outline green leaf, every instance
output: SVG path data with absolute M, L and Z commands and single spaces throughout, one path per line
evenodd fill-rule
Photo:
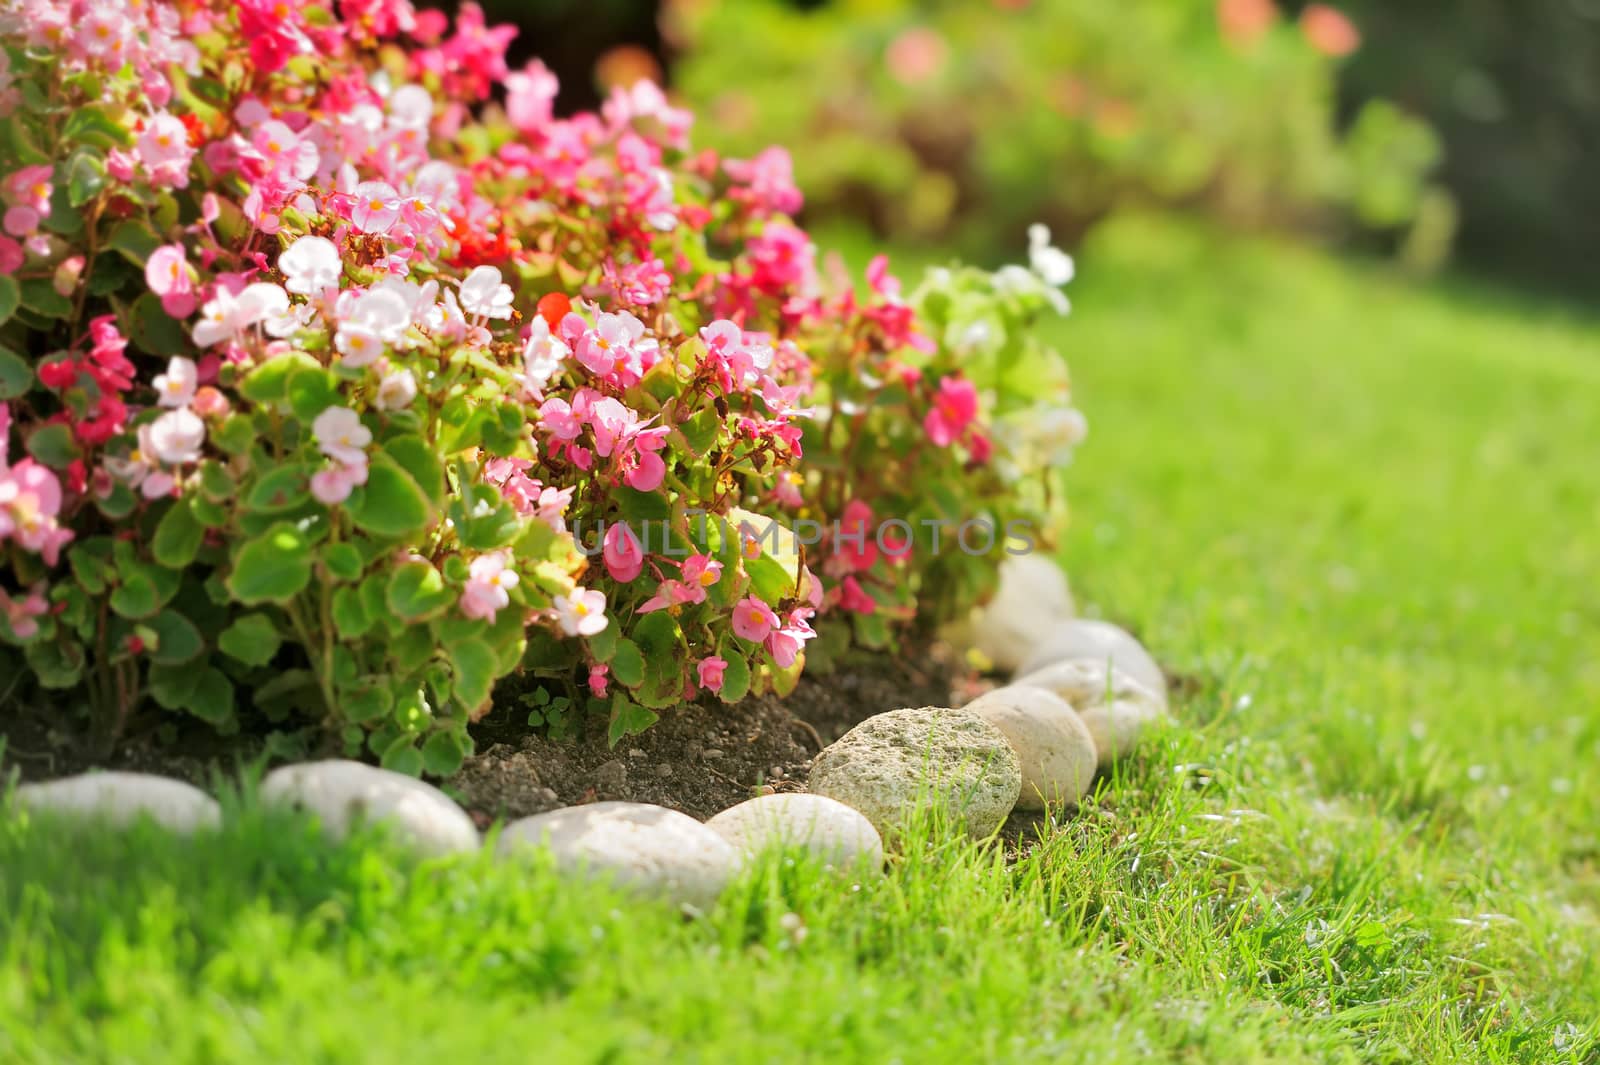
M 339 712 L 346 721 L 360 724 L 373 721 L 388 715 L 394 704 L 393 692 L 384 684 L 370 679 L 365 683 L 351 691 L 340 690 L 339 695 Z
M 344 640 L 354 640 L 366 634 L 378 619 L 367 609 L 359 590 L 353 587 L 340 587 L 333 593 L 331 608 L 332 619 L 339 637 Z
M 21 282 L 21 306 L 46 318 L 66 319 L 72 315 L 74 308 L 71 299 L 58 293 L 49 279 L 32 279 Z
M 747 661 L 743 655 L 730 648 L 727 652 L 722 655 L 727 664 L 723 674 L 723 685 L 718 695 L 726 703 L 736 703 L 742 700 L 749 692 L 751 681 L 751 673 Z
M 173 666 L 163 666 L 158 663 L 153 665 L 149 671 L 145 689 L 158 704 L 167 710 L 181 710 L 192 699 L 203 670 Z
M 342 405 L 337 376 L 319 365 L 314 367 L 301 366 L 292 373 L 287 382 L 286 395 L 292 411 L 301 421 L 309 425 L 327 408 Z
M 445 585 L 442 577 L 434 567 L 421 560 L 400 564 L 391 576 L 385 591 L 385 602 L 392 613 L 407 622 L 415 622 L 428 619 L 441 613 L 455 601 L 456 592 Z
M 4 347 L 0 347 L 0 401 L 10 400 L 23 395 L 32 388 L 34 381 L 34 374 L 31 366 L 19 356 Z M 0 321 L 4 320 L 5 315 L 0 313 Z M 4 295 L 0 295 L 1 303 Z
M 76 208 L 81 207 L 95 197 L 104 188 L 106 176 L 105 164 L 96 153 L 88 149 L 81 149 L 72 156 L 68 166 L 68 192 L 70 204 Z
M 386 441 L 383 446 L 383 451 L 408 473 L 427 498 L 436 506 L 442 505 L 446 489 L 445 470 L 430 445 L 421 437 L 413 434 L 405 434 Z
M 126 147 L 134 143 L 131 132 L 116 122 L 98 105 L 85 105 L 74 110 L 63 127 L 62 139 L 95 145 L 102 148 Z
M 265 405 L 286 402 L 289 394 L 289 383 L 294 374 L 303 370 L 322 371 L 321 365 L 309 355 L 298 351 L 291 351 L 271 358 L 252 369 L 239 384 L 239 393 L 254 403 Z
M 136 620 L 152 616 L 161 606 L 160 592 L 150 574 L 142 569 L 123 575 L 122 582 L 112 593 L 109 603 L 113 611 L 123 617 Z
M 594 658 L 603 663 L 611 660 L 615 653 L 620 639 L 619 625 L 609 623 L 603 630 L 587 638 L 590 651 Z
M 309 486 L 310 472 L 307 466 L 297 463 L 278 466 L 270 470 L 253 485 L 246 499 L 246 508 L 257 513 L 279 513 L 294 509 L 306 503 L 309 498 Z
M 414 746 L 411 737 L 405 736 L 385 750 L 381 758 L 382 768 L 415 777 L 421 776 L 424 765 L 424 757 Z
M 143 268 L 151 254 L 161 245 L 161 240 L 152 228 L 141 219 L 128 219 L 117 224 L 107 239 L 106 247 L 117 252 L 134 265 Z
M 621 684 L 630 688 L 639 686 L 644 680 L 644 662 L 642 654 L 638 646 L 629 639 L 619 639 L 609 663 L 612 676 Z M 608 625 L 608 630 L 617 627 Z
M 312 558 L 305 535 L 293 525 L 279 522 L 260 536 L 245 543 L 235 557 L 232 570 L 227 579 L 228 589 L 236 600 L 247 605 L 266 603 L 286 603 L 305 588 L 310 579 Z
M 480 640 L 464 640 L 447 649 L 454 665 L 454 696 L 470 716 L 474 714 L 488 702 L 497 673 L 497 656 L 488 644 Z
M 220 449 L 230 455 L 242 455 L 249 451 L 256 438 L 256 431 L 249 416 L 236 411 L 225 418 L 221 426 L 211 436 L 211 441 Z
M 151 545 L 152 555 L 159 564 L 174 569 L 181 569 L 193 562 L 204 540 L 205 528 L 195 517 L 189 500 L 185 498 L 176 501 L 158 523 Z
M 340 581 L 354 581 L 360 578 L 365 565 L 365 561 L 360 551 L 350 543 L 331 543 L 322 548 L 321 555 L 323 565 L 331 576 Z
M 273 660 L 282 642 L 277 629 L 268 617 L 260 613 L 248 613 L 236 618 L 218 637 L 218 647 L 223 653 L 236 660 L 251 666 L 266 666 Z
M 145 292 L 136 299 L 129 309 L 129 336 L 133 343 L 147 353 L 160 356 L 170 356 L 182 354 L 189 349 L 189 338 L 182 324 L 167 314 L 154 294 Z
M 204 641 L 197 626 L 188 618 L 174 610 L 167 609 L 162 611 L 144 623 L 156 636 L 155 644 L 150 651 L 151 661 L 162 665 L 177 666 L 191 662 L 198 657 L 204 649 Z
M 464 759 L 472 753 L 472 740 L 463 730 L 436 731 L 422 747 L 423 771 L 431 776 L 442 777 L 451 776 L 459 770 Z
M 637 704 L 625 694 L 619 692 L 613 695 L 610 722 L 608 732 L 608 745 L 614 748 L 625 736 L 642 732 L 659 720 L 659 715 Z
M 194 688 L 182 706 L 196 717 L 218 726 L 231 723 L 234 718 L 235 691 L 232 682 L 215 666 L 208 666 L 198 672 Z
M 26 440 L 26 447 L 30 455 L 44 465 L 58 470 L 64 469 L 82 454 L 69 426 L 58 422 L 43 426 L 33 431 Z
M 22 650 L 33 678 L 42 686 L 49 689 L 69 689 L 77 686 L 81 679 L 85 662 L 85 656 L 82 648 L 76 641 L 68 639 L 48 639 L 28 643 Z
M 386 455 L 380 453 L 370 465 L 367 483 L 350 497 L 348 512 L 357 526 L 378 536 L 401 538 L 421 532 L 433 519 L 433 510 L 426 496 L 409 474 Z
M 10 319 L 20 305 L 21 297 L 20 287 L 15 279 L 8 275 L 0 275 L 0 324 L 3 324 Z

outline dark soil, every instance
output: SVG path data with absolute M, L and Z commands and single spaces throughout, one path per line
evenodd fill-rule
M 607 746 L 605 721 L 592 720 L 580 740 L 560 742 L 520 733 L 511 711 L 487 717 L 477 729 L 479 751 L 447 785 L 480 821 L 524 816 L 570 805 L 606 800 L 646 802 L 671 807 L 702 819 L 764 791 L 802 790 L 812 757 L 825 745 L 872 714 L 905 706 L 960 705 L 978 682 L 947 647 L 936 645 L 893 656 L 866 656 L 845 662 L 830 675 L 807 674 L 787 699 L 766 695 L 731 706 L 705 699 L 663 712 L 659 721 L 643 734 L 626 738 L 614 748 Z
M 565 806 L 610 799 L 657 803 L 703 819 L 764 790 L 802 790 L 812 756 L 848 729 L 875 713 L 906 706 L 963 704 L 985 685 L 946 646 L 934 644 L 887 655 L 862 655 L 846 659 L 832 674 L 806 674 L 787 700 L 765 695 L 731 707 L 712 698 L 663 712 L 653 728 L 608 747 L 605 720 L 589 720 L 580 739 L 558 742 L 527 734 L 524 713 L 510 707 L 492 713 L 473 729 L 479 752 L 445 785 L 484 826 L 497 817 L 514 818 Z M 106 758 L 91 758 L 89 738 L 75 716 L 47 706 L 13 706 L 0 716 L 0 783 L 15 770 L 22 782 L 57 778 L 96 768 L 156 773 L 185 780 L 208 789 L 250 764 L 316 756 L 314 752 L 281 751 L 264 736 L 220 736 L 203 723 L 158 714 L 134 725 Z

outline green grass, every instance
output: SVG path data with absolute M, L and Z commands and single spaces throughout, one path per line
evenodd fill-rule
M 377 841 L 329 847 L 300 827 L 245 812 L 222 837 L 194 842 L 70 833 L 19 818 L 0 823 L 0 1061 L 618 1061 L 1567 1062 L 1600 1062 L 1600 656 L 1600 460 L 1600 324 L 1477 289 L 1420 287 L 1304 252 L 1147 220 L 1107 230 L 1082 257 L 1076 317 L 1058 329 L 1094 430 L 1073 474 L 1076 521 L 1065 550 L 1083 606 L 1137 627 L 1161 659 L 1195 679 L 1177 729 L 1124 769 L 1092 806 L 1014 867 L 940 832 L 879 882 L 843 883 L 775 856 L 755 867 L 707 920 L 692 922 L 536 871 L 477 860 L 414 866 Z M 798 942 L 783 916 L 804 919 Z

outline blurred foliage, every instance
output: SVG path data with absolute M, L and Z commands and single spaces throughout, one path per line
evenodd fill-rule
M 1343 92 L 1353 107 L 1374 96 L 1390 96 L 1429 118 L 1450 148 L 1441 176 L 1463 208 L 1459 254 L 1473 265 L 1593 288 L 1597 278 L 1593 249 L 1600 244 L 1600 3 L 1595 0 L 1409 0 L 1349 0 L 1348 6 L 1367 39 L 1342 74 Z
M 845 0 L 800 6 L 775 0 L 676 0 L 663 11 L 664 36 L 683 53 L 673 67 L 675 86 L 703 112 L 703 138 L 732 154 L 748 154 L 773 141 L 794 145 L 797 177 L 813 213 L 866 217 L 881 235 L 949 240 L 980 250 L 1040 219 L 1069 241 L 1124 204 L 1159 203 L 1201 208 L 1237 224 L 1308 229 L 1326 235 L 1366 232 L 1426 263 L 1445 252 L 1455 217 L 1447 194 L 1427 181 L 1442 152 L 1428 126 L 1381 99 L 1365 103 L 1342 130 L 1336 121 L 1338 68 L 1352 28 L 1325 6 L 1316 25 L 1281 17 L 1269 0 L 993 0 Z

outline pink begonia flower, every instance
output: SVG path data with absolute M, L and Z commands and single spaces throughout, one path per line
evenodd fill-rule
M 559 627 L 567 636 L 592 636 L 604 630 L 610 621 L 605 613 L 606 602 L 604 592 L 578 588 L 570 595 L 556 596 L 553 603 Z
M 602 664 L 597 664 L 590 667 L 588 675 L 588 685 L 592 694 L 598 698 L 603 698 L 607 695 L 609 666 Z
M 506 552 L 500 551 L 480 556 L 472 562 L 469 568 L 469 578 L 462 592 L 460 607 L 462 614 L 468 618 L 493 621 L 498 611 L 509 605 L 509 591 L 520 583 L 518 574 L 507 566 L 511 556 Z
M 794 214 L 802 205 L 803 197 L 794 180 L 792 160 L 787 150 L 777 145 L 766 149 L 749 161 L 726 159 L 722 165 L 728 176 L 747 188 L 735 190 L 738 198 L 751 202 L 766 213 Z
M 978 412 L 978 398 L 976 388 L 970 380 L 956 376 L 946 376 L 940 380 L 933 407 L 924 418 L 924 428 L 930 441 L 940 447 L 947 447 L 961 437 L 967 426 L 976 419 Z
M 643 568 L 644 554 L 638 537 L 626 523 L 614 523 L 605 532 L 602 555 L 606 570 L 612 578 L 620 583 L 628 583 L 638 577 Z
M 19 640 L 28 640 L 39 632 L 37 619 L 49 613 L 49 604 L 43 593 L 44 583 L 34 586 L 26 595 L 16 598 L 9 596 L 4 589 L 0 589 L 0 616 L 10 628 L 13 637 Z
M 135 153 L 151 184 L 161 187 L 187 188 L 190 163 L 194 153 L 188 139 L 188 130 L 180 120 L 163 110 L 150 118 L 135 143 Z
M 337 289 L 343 269 L 337 246 L 323 236 L 307 235 L 297 239 L 279 255 L 278 268 L 286 277 L 285 287 L 288 292 L 315 298 L 321 297 L 328 289 Z
M 398 343 L 404 336 L 412 321 L 412 309 L 404 295 L 390 287 L 375 286 L 351 298 L 348 293 L 341 297 L 339 304 L 343 317 L 335 337 L 335 346 L 340 353 L 344 364 L 354 367 L 368 366 L 382 355 L 386 345 Z
M 0 236 L 0 275 L 11 275 L 22 266 L 25 260 L 25 255 L 22 247 L 17 241 L 5 236 Z
M 50 217 L 51 208 L 53 168 L 47 163 L 20 168 L 5 179 L 4 186 L 5 200 L 11 204 L 30 208 L 42 218 Z
M 270 318 L 283 315 L 288 309 L 288 296 L 281 287 L 270 283 L 258 282 L 247 285 L 235 295 L 219 285 L 214 295 L 202 308 L 202 316 L 192 329 L 193 338 L 198 347 L 207 348 L 227 340 L 237 339 L 245 330 Z
M 10 537 L 27 550 L 40 554 L 48 565 L 54 566 L 58 560 L 60 549 L 74 537 L 72 532 L 59 526 L 57 519 L 63 499 L 60 483 L 55 473 L 27 457 L 13 466 L 6 466 L 10 418 L 8 406 L 0 403 L 0 544 Z
M 366 462 L 330 466 L 318 471 L 310 479 L 310 489 L 314 499 L 327 506 L 336 506 L 348 499 L 354 488 L 367 482 L 369 469 Z
M 626 437 L 638 422 L 638 415 L 614 398 L 606 397 L 593 403 L 589 408 L 588 419 L 594 439 L 596 453 L 602 457 L 610 457 L 618 441 Z
M 176 319 L 183 319 L 193 313 L 197 304 L 193 276 L 188 266 L 184 246 L 176 243 L 161 246 L 151 253 L 145 268 L 146 283 L 151 292 L 158 296 L 165 313 Z
M 158 405 L 167 408 L 180 408 L 189 406 L 195 396 L 198 383 L 198 371 L 195 363 L 190 359 L 180 356 L 174 356 L 169 361 L 166 373 L 157 376 L 153 383 L 158 395 Z
M 804 642 L 814 637 L 816 633 L 807 625 L 802 622 L 771 632 L 765 641 L 765 645 L 775 664 L 780 668 L 786 669 L 793 665 L 803 648 Z
M 724 674 L 729 663 L 720 656 L 710 656 L 701 660 L 697 665 L 697 680 L 700 687 L 704 690 L 716 693 L 721 691 L 724 683 Z
M 723 564 L 704 554 L 696 554 L 685 560 L 681 568 L 683 582 L 703 588 L 708 588 L 719 582 L 723 569 Z
M 509 74 L 504 80 L 506 95 L 505 108 L 507 117 L 515 129 L 524 134 L 537 132 L 552 121 L 554 103 L 559 91 L 558 80 L 539 59 L 533 59 L 520 71 Z
M 711 559 L 709 555 L 697 554 L 686 559 L 681 568 L 680 579 L 670 579 L 662 582 L 656 595 L 640 606 L 637 612 L 647 613 L 676 606 L 703 603 L 707 598 L 706 589 L 717 583 L 722 573 L 722 563 Z
M 399 216 L 399 196 L 397 190 L 390 184 L 380 181 L 362 181 L 354 190 L 354 203 L 351 210 L 351 220 L 363 233 L 384 233 L 390 229 Z
M 637 357 L 636 347 L 645 335 L 645 326 L 637 317 L 626 311 L 613 313 L 605 312 L 600 313 L 592 330 L 585 326 L 576 343 L 574 350 L 579 362 L 597 376 L 608 377 Z M 583 320 L 575 314 L 570 314 L 563 321 L 563 332 L 568 328 L 568 323 L 574 318 L 583 327 Z
M 843 610 L 870 615 L 877 611 L 877 603 L 870 595 L 866 593 L 854 576 L 846 576 L 841 583 L 838 594 L 838 604 Z
M 415 379 L 410 370 L 403 369 L 389 373 L 384 377 L 379 386 L 375 402 L 379 409 L 390 411 L 404 410 L 410 407 L 417 394 L 417 387 Z
M 150 423 L 148 441 L 154 458 L 166 465 L 179 465 L 199 461 L 200 449 L 205 440 L 206 430 L 204 422 L 188 408 L 181 408 L 169 411 Z
M 472 270 L 459 285 L 459 302 L 464 313 L 479 319 L 507 319 L 511 317 L 513 297 L 512 289 L 503 282 L 502 274 L 495 266 L 481 265 Z
M 345 407 L 330 407 L 323 410 L 312 423 L 312 431 L 321 452 L 336 462 L 346 465 L 365 465 L 367 460 L 365 448 L 372 443 L 372 432 L 364 426 L 355 411 Z
M 779 618 L 765 602 L 754 596 L 748 596 L 735 605 L 732 615 L 732 626 L 736 635 L 743 639 L 755 642 L 763 642 L 779 625 Z
M 31 236 L 37 231 L 41 221 L 41 215 L 32 207 L 19 205 L 7 208 L 0 222 L 7 234 L 20 238 Z
M 553 397 L 545 401 L 539 408 L 540 424 L 558 440 L 567 441 L 575 440 L 582 431 L 582 419 L 574 413 L 571 406 L 567 400 Z

